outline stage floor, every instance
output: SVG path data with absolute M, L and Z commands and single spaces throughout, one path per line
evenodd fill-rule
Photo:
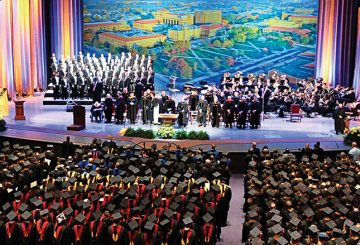
M 187 144 L 188 147 L 202 145 L 206 146 L 212 143 L 217 143 L 219 149 L 230 152 L 235 151 L 246 151 L 249 147 L 252 141 L 256 141 L 260 146 L 267 145 L 272 148 L 288 148 L 295 151 L 303 147 L 305 143 L 313 144 L 317 141 L 321 141 L 324 148 L 328 150 L 333 150 L 348 149 L 343 143 L 343 136 L 335 134 L 332 118 L 324 118 L 320 116 L 313 118 L 308 118 L 304 117 L 301 122 L 289 122 L 289 118 L 277 118 L 276 114 L 271 114 L 269 119 L 265 119 L 262 123 L 261 128 L 255 130 L 249 129 L 241 130 L 233 128 L 226 128 L 198 127 L 196 122 L 186 127 L 185 130 L 206 130 L 210 137 L 210 141 L 173 141 L 177 143 Z M 33 138 L 45 141 L 51 139 L 56 142 L 60 142 L 64 139 L 66 134 L 72 135 L 74 143 L 88 143 L 92 137 L 103 138 L 110 134 L 123 143 L 139 143 L 143 139 L 130 138 L 121 136 L 118 132 L 125 127 L 140 127 L 146 129 L 151 128 L 156 130 L 159 126 L 157 125 L 142 125 L 142 123 L 121 125 L 91 122 L 90 117 L 90 106 L 85 106 L 87 111 L 86 122 L 86 129 L 80 132 L 74 132 L 66 131 L 66 127 L 71 124 L 73 119 L 72 112 L 65 112 L 65 105 L 43 105 L 43 96 L 26 98 L 25 107 L 26 121 L 14 121 L 15 107 L 13 102 L 9 102 L 10 115 L 5 118 L 9 129 L 5 132 L 0 134 L 5 136 Z M 166 145 L 170 140 L 156 140 Z M 360 125 L 360 122 L 352 121 L 351 126 Z

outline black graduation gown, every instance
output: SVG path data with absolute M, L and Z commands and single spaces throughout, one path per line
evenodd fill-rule
M 200 125 L 204 125 L 205 127 L 206 123 L 207 109 L 207 107 L 208 105 L 206 100 L 200 100 L 197 106 L 198 115 L 197 116 L 197 120 L 199 124 Z
M 184 228 L 178 232 L 177 243 L 177 244 L 194 245 L 196 244 L 197 240 L 197 235 L 194 229 L 185 230 Z
M 129 118 L 130 122 L 131 123 L 135 123 L 136 118 L 137 114 L 137 110 L 138 102 L 136 98 L 137 97 L 129 97 L 128 100 L 127 104 L 128 106 L 127 117 Z
M 220 118 L 221 114 L 221 104 L 217 102 L 218 103 L 212 103 L 211 106 L 211 117 L 212 127 L 219 127 Z
M 125 105 L 125 101 L 123 96 L 119 96 L 121 97 L 118 97 L 115 103 L 116 104 L 115 117 L 117 123 L 123 123 L 125 110 L 126 106 Z
M 46 226 L 43 226 L 44 222 L 41 220 L 40 219 L 37 223 L 36 242 L 37 245 L 47 245 L 51 244 L 53 238 L 54 230 L 54 226 L 53 224 L 49 222 Z M 43 235 L 40 234 L 43 233 Z
M 53 244 L 56 245 L 68 245 L 72 243 L 70 242 L 73 242 L 71 233 L 71 229 L 64 225 L 60 225 L 62 226 L 60 228 L 58 224 L 57 226 L 54 227 L 54 231 Z
M 36 227 L 34 223 L 32 222 L 22 222 L 24 223 L 19 223 L 20 231 L 19 233 L 20 237 L 20 243 L 26 245 L 26 244 L 31 245 L 35 244 L 36 238 Z
M 112 98 L 106 98 L 104 102 L 104 110 L 105 114 L 106 122 L 111 122 L 112 116 L 113 106 L 113 102 Z
M 178 114 L 179 112 L 178 119 L 178 125 L 181 126 L 186 126 L 188 123 L 188 104 L 185 102 L 179 102 L 177 108 Z
M 231 126 L 232 128 L 232 124 L 234 120 L 234 105 L 233 101 L 226 100 L 223 107 L 224 120 L 226 127 Z
M 240 101 L 237 108 L 236 107 L 237 115 L 237 126 L 245 128 L 247 117 L 248 110 L 247 105 L 245 101 Z
M 73 244 L 78 245 L 88 245 L 90 242 L 90 234 L 89 229 L 87 225 L 74 225 L 71 230 L 71 235 Z M 82 233 L 81 231 L 82 228 Z
M 254 127 L 256 127 L 260 125 L 260 119 L 261 107 L 259 102 L 253 102 L 255 101 L 251 102 L 249 107 L 250 113 L 250 125 Z
M 89 244 L 94 245 L 101 245 L 105 244 L 105 233 L 107 229 L 107 228 L 103 222 L 101 221 L 93 221 L 89 223 L 89 231 L 90 235 Z
M 153 122 L 154 108 L 153 101 L 152 97 L 148 95 L 149 96 L 143 96 L 141 102 L 142 114 L 143 124 L 147 124 L 150 121 L 151 124 Z
M 334 111 L 333 115 L 335 130 L 337 132 L 343 132 L 345 128 L 345 122 L 346 114 L 344 109 L 342 108 L 338 108 Z
M 5 244 L 8 245 L 16 245 L 20 244 L 21 241 L 20 236 L 20 229 L 19 225 L 15 222 L 7 222 L 5 225 L 5 230 L 7 226 L 11 227 L 10 232 L 12 229 L 12 232 L 8 233 L 6 230 L 6 240 Z

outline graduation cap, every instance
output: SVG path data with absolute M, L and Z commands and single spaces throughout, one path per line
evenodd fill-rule
M 144 226 L 144 229 L 148 231 L 152 231 L 154 227 L 154 223 L 150 221 L 147 221 Z
M 11 207 L 9 202 L 7 202 L 3 204 L 2 207 L 3 211 L 5 212 L 9 210 L 10 208 Z
M 128 168 L 129 170 L 135 174 L 139 173 L 141 171 L 136 167 L 135 167 L 132 165 L 131 164 Z
M 13 221 L 15 219 L 16 215 L 17 214 L 13 211 L 11 211 L 5 216 L 7 217 L 9 221 Z
M 91 205 L 89 201 L 87 200 L 88 201 L 83 201 L 83 209 L 91 208 L 90 207 Z
M 183 176 L 188 179 L 192 177 L 192 174 L 188 172 L 183 175 Z
M 119 220 L 123 217 L 122 216 L 119 212 L 117 212 L 112 215 L 112 219 L 115 221 Z
M 93 219 L 95 220 L 99 220 L 101 218 L 102 214 L 103 213 L 99 210 L 96 210 L 96 211 L 92 213 Z
M 343 206 L 339 208 L 339 211 L 344 215 L 346 215 L 349 211 L 349 209 L 344 206 Z
M 262 232 L 256 225 L 251 231 L 250 229 L 250 234 L 252 237 L 256 237 L 262 233 Z
M 330 228 L 330 229 L 334 229 L 332 228 L 336 227 L 336 223 L 332 220 L 330 222 L 329 220 L 326 224 L 326 226 Z
M 164 175 L 166 175 L 168 172 L 169 171 L 165 168 L 163 166 L 160 170 L 160 173 Z
M 145 197 L 145 199 L 144 197 L 141 201 L 141 205 L 142 203 L 145 207 L 146 206 L 150 203 L 150 200 L 149 199 Z
M 51 209 L 55 211 L 57 211 L 58 210 L 60 206 L 58 202 L 54 202 L 51 206 Z
M 325 160 L 326 163 L 331 164 L 333 162 L 331 158 L 329 157 L 328 156 Z
M 120 203 L 120 206 L 123 208 L 127 208 L 128 206 L 128 199 L 123 198 Z
M 333 211 L 331 208 L 327 207 L 323 209 L 323 212 L 327 214 L 328 215 L 332 213 Z
M 299 226 L 298 225 L 300 222 L 301 220 L 297 217 L 295 216 L 291 218 L 289 222 L 293 225 L 295 226 Z
M 318 234 L 319 238 L 324 239 L 329 238 L 329 237 L 326 232 L 321 232 Z
M 15 199 L 18 199 L 20 196 L 21 198 L 22 192 L 20 191 L 18 191 L 13 194 Z
M 144 172 L 146 176 L 150 176 L 152 173 L 151 169 L 150 168 L 148 169 Z
M 201 218 L 207 223 L 208 223 L 213 220 L 213 216 L 209 213 L 207 213 Z
M 138 194 L 137 193 L 135 190 L 131 189 L 127 192 L 127 195 L 130 197 L 134 197 Z
M 44 159 L 45 158 L 45 154 L 44 153 L 40 153 L 42 154 L 39 154 L 39 159 Z
M 187 210 L 192 211 L 195 209 L 196 205 L 193 203 L 189 202 L 187 206 L 186 207 Z
M 31 201 L 32 204 L 36 207 L 37 207 L 41 206 L 43 202 L 38 198 L 37 197 Z
M 195 182 L 196 185 L 200 185 L 206 181 L 206 178 L 202 177 L 198 178 Z
M 174 212 L 173 213 L 172 209 L 168 209 L 168 210 L 164 212 L 164 215 L 169 219 L 173 216 Z
M 289 243 L 288 239 L 287 241 L 283 236 L 280 236 L 277 241 L 280 245 L 285 245 Z
M 182 220 L 184 225 L 187 226 L 193 223 L 193 221 L 191 217 L 187 217 Z
M 21 216 L 23 220 L 28 221 L 32 215 L 29 211 L 25 211 Z
M 48 209 L 44 209 L 39 212 L 40 216 L 44 216 L 49 214 L 49 213 Z
M 22 213 L 26 211 L 28 209 L 28 205 L 24 203 L 22 203 L 18 209 L 20 209 L 18 210 L 22 212 Z
M 129 229 L 132 231 L 136 229 L 137 227 L 138 229 L 138 225 L 139 226 L 137 221 L 135 220 L 130 220 L 132 221 L 128 222 Z
M 78 185 L 76 189 L 76 191 L 82 193 L 84 191 L 84 187 L 79 185 Z
M 359 234 L 360 230 L 360 228 L 355 225 L 354 225 L 350 227 L 351 232 L 357 234 Z
M 217 185 L 212 185 L 211 188 L 214 192 L 219 193 L 220 191 L 220 187 Z
M 107 210 L 111 212 L 115 209 L 116 206 L 113 204 L 111 203 L 107 205 Z M 127 208 L 127 203 L 126 206 Z M 124 198 L 123 200 L 125 200 Z M 121 204 L 120 205 L 121 207 Z
M 170 223 L 169 219 L 165 219 L 163 220 L 159 223 L 160 225 L 160 226 L 164 227 L 168 225 Z
M 344 223 L 344 225 L 348 226 L 349 227 L 353 226 L 354 223 L 352 223 L 354 222 L 349 219 L 346 219 Z
M 95 202 L 99 200 L 100 199 L 98 194 L 95 194 L 91 196 L 91 202 Z
M 311 217 L 315 214 L 311 208 L 309 208 L 304 211 L 304 212 L 307 217 Z
M 316 233 L 320 231 L 319 230 L 316 225 L 312 225 L 308 228 L 312 233 Z
M 83 223 L 86 218 L 81 212 L 80 214 L 78 214 L 75 218 L 75 220 L 79 223 Z
M 274 234 L 277 234 L 281 232 L 282 230 L 283 232 L 283 229 L 280 224 L 277 224 L 275 225 L 270 228 L 270 230 L 274 232 Z
M 172 202 L 169 207 L 170 208 L 175 211 L 178 209 L 180 205 L 178 203 L 174 202 Z
M 160 197 L 156 199 L 155 199 L 153 203 L 155 207 L 159 207 L 161 204 L 161 198 Z
M 270 219 L 278 223 L 282 220 L 282 217 L 276 214 Z

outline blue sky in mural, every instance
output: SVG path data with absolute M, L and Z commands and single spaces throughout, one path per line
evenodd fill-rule
M 197 83 L 203 80 L 218 83 L 223 73 L 227 71 L 234 73 L 239 70 L 245 74 L 252 73 L 256 74 L 275 70 L 297 78 L 308 78 L 314 76 L 314 69 L 317 29 L 318 1 L 314 0 L 248 0 L 218 1 L 198 0 L 162 0 L 156 1 L 84 0 L 84 52 L 95 53 L 108 53 L 119 54 L 129 51 L 153 56 L 156 75 L 156 81 L 160 87 L 168 82 L 170 76 L 176 76 L 178 85 L 187 82 Z

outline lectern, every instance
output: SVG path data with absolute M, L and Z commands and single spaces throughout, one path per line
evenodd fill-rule
M 14 101 L 15 105 L 15 112 L 16 110 L 15 120 L 26 120 L 24 113 L 24 102 L 26 101 L 22 100 L 17 100 L 19 101 Z
M 75 105 L 73 109 L 73 124 L 67 127 L 67 130 L 75 131 L 79 131 L 85 129 L 86 125 L 85 118 L 85 107 L 83 106 Z

